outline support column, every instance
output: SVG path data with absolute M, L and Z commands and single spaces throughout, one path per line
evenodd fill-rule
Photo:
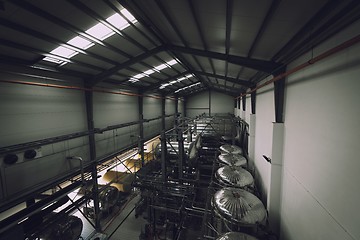
M 242 97 L 242 105 L 241 118 L 244 119 L 245 119 L 246 104 L 246 95 Z
M 269 219 L 270 229 L 278 235 L 280 232 L 280 218 L 282 186 L 283 164 L 283 158 L 284 136 L 284 123 L 273 123 L 272 149 L 271 163 L 270 168 L 270 185 L 268 195 L 267 207 L 269 214 Z
M 209 116 L 211 116 L 211 90 L 209 90 Z
M 255 91 L 251 93 L 251 112 L 252 114 L 256 114 L 256 91 Z
M 91 166 L 92 186 L 93 190 L 92 192 L 93 196 L 94 208 L 94 214 L 95 230 L 99 232 L 101 232 L 100 218 L 99 197 L 98 199 L 99 193 L 98 191 L 97 170 L 96 149 L 94 132 L 89 135 L 90 162 L 91 160 L 92 165 Z M 85 98 L 86 108 L 87 118 L 88 130 L 90 131 L 94 131 L 93 108 L 93 93 L 91 92 L 86 91 L 85 94 Z
M 254 164 L 255 154 L 255 140 L 256 122 L 256 116 L 255 114 L 251 114 L 250 116 L 249 131 L 249 159 L 248 166 L 251 171 L 252 172 L 253 172 L 255 168 Z
M 139 132 L 138 147 L 141 160 L 141 164 L 142 168 L 145 164 L 144 155 L 144 126 L 143 107 L 143 96 L 139 96 L 138 99 L 138 105 L 139 123 Z
M 187 98 L 184 97 L 183 100 L 183 104 L 184 118 L 188 117 L 187 116 Z
M 240 116 L 241 109 L 240 111 L 241 107 L 241 100 L 240 96 L 237 100 L 237 116 L 240 117 L 241 115 Z
M 162 175 L 162 179 L 165 183 L 167 179 L 167 173 L 166 158 L 167 152 L 166 133 L 165 135 L 166 130 L 165 113 L 165 96 L 162 96 L 161 102 L 162 112 L 161 110 L 162 115 L 161 122 L 161 157 Z
M 275 122 L 279 123 L 283 123 L 284 121 L 283 115 L 284 109 L 284 105 L 285 85 L 285 78 L 283 78 L 275 82 L 274 83 L 274 93 L 275 113 Z M 275 78 L 276 76 L 285 72 L 286 71 L 286 67 L 283 67 L 274 73 Z

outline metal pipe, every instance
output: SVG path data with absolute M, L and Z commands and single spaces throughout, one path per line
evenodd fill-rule
M 80 90 L 80 91 L 93 92 L 105 93 L 121 95 L 132 96 L 137 96 L 137 97 L 141 96 L 149 98 L 161 99 L 166 98 L 164 99 L 175 100 L 174 98 L 170 97 L 163 97 L 152 95 L 144 95 L 127 92 L 121 91 L 112 91 L 98 88 L 94 89 L 81 87 L 75 86 L 67 86 L 54 84 L 44 83 L 31 82 L 27 81 L 13 80 L 6 80 L 0 79 L 0 82 L 17 84 L 34 86 L 45 87 L 56 88 L 61 89 Z
M 360 41 L 360 35 L 357 35 L 349 40 L 342 43 L 333 48 L 302 64 L 296 67 L 281 74 L 277 75 L 277 76 L 254 88 L 247 92 L 242 94 L 235 99 L 238 99 L 252 93 L 259 89 L 272 83 L 280 80 L 307 67 L 320 61 L 332 55 L 350 47 L 356 44 Z
M 72 160 L 78 160 L 80 163 L 81 179 L 83 187 L 85 184 L 84 172 L 83 159 L 81 157 L 77 156 L 70 156 L 72 157 L 67 157 L 67 159 Z
M 36 213 L 41 211 L 44 207 L 48 206 L 52 203 L 58 200 L 70 192 L 79 187 L 80 183 L 76 182 L 72 184 L 55 193 L 47 198 L 36 203 L 20 211 L 1 221 L 0 222 L 0 234 L 2 233 L 19 222 L 32 215 Z

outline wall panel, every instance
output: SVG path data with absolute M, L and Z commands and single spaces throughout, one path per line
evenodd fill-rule
M 284 161 L 284 173 L 282 203 L 282 239 L 360 239 L 360 230 L 358 226 L 360 213 L 358 205 L 360 193 L 354 189 L 358 189 L 360 163 L 358 156 L 360 129 L 359 125 L 360 113 L 359 103 L 360 97 L 358 90 L 360 86 L 360 46 L 359 44 L 334 55 L 289 77 L 286 93 Z M 358 31 L 360 24 L 357 23 L 331 39 L 313 51 L 319 53 L 335 46 L 348 39 Z M 311 52 L 289 65 L 290 69 L 308 60 Z

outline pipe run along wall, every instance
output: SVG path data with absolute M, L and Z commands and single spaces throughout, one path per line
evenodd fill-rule
M 79 132 L 87 131 L 86 107 L 84 91 L 78 91 L 73 89 L 48 87 L 0 82 L 0 147 L 2 147 Z M 41 146 L 41 156 L 33 160 L 24 162 L 9 166 L 4 164 L 0 155 L 0 176 L 1 180 L 0 203 L 9 202 L 16 198 L 26 195 L 73 171 L 79 170 L 80 166 L 79 161 L 71 161 L 66 158 L 72 156 L 80 156 L 86 165 L 90 159 L 89 154 L 89 137 L 86 136 Z M 101 92 L 93 92 L 94 127 L 102 129 L 110 125 L 138 121 L 138 97 L 119 94 L 112 94 Z M 138 124 L 124 128 L 107 131 L 102 134 L 95 134 L 97 159 L 131 145 L 137 145 L 139 133 Z M 144 119 L 149 119 L 161 116 L 161 101 L 157 98 L 145 98 L 143 105 L 148 106 L 147 101 L 152 101 L 151 113 L 144 111 Z M 1 73 L 0 78 L 4 80 L 18 80 L 28 82 L 42 82 L 44 79 L 7 73 Z M 145 124 L 145 138 L 159 134 L 160 130 L 156 126 L 155 120 Z M 171 114 L 175 112 L 174 100 L 166 99 L 166 114 Z M 82 81 L 61 81 L 62 86 L 77 86 L 82 89 Z M 174 121 L 172 117 L 167 117 L 166 127 L 171 127 Z
M 280 238 L 285 240 L 316 239 L 324 239 L 331 240 L 344 239 L 349 240 L 360 239 L 360 230 L 358 226 L 360 219 L 360 211 L 358 204 L 360 197 L 360 192 L 355 190 L 360 179 L 358 172 L 360 165 L 358 158 L 358 148 L 360 109 L 358 105 L 360 100 L 358 75 L 360 75 L 360 44 L 355 44 L 293 74 L 286 78 L 282 152 L 276 157 L 274 153 L 274 144 L 278 144 L 274 130 L 274 96 L 272 84 L 258 90 L 256 102 L 256 114 L 250 116 L 251 109 L 247 107 L 245 115 L 249 114 L 251 122 L 250 127 L 255 129 L 255 151 L 252 161 L 255 161 L 256 176 L 263 194 L 262 198 L 267 204 L 270 216 L 270 226 L 277 225 Z M 360 23 L 357 22 L 314 49 L 288 65 L 288 69 L 293 69 L 310 59 L 312 55 L 316 56 L 327 51 L 352 38 L 357 34 L 360 27 Z M 280 183 L 271 178 L 275 164 L 281 167 L 281 173 Z M 268 155 L 272 160 L 271 164 L 263 159 L 261 155 Z M 278 196 L 271 196 L 273 188 L 277 188 Z M 283 158 L 280 162 L 274 162 L 274 158 Z M 277 212 L 270 211 L 277 208 Z

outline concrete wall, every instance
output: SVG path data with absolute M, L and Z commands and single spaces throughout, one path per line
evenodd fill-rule
M 83 91 L 12 84 L 0 82 L 0 147 L 8 146 L 70 134 L 87 130 L 85 95 Z M 6 165 L 2 160 L 4 156 L 0 156 L 0 205 L 35 191 L 52 182 L 57 181 L 67 175 L 79 170 L 79 162 L 66 159 L 70 156 L 81 156 L 85 162 L 90 162 L 88 137 L 87 136 L 45 145 L 40 148 L 41 156 L 33 160 L 29 160 L 11 165 Z M 103 93 L 93 93 L 94 128 L 101 128 L 139 120 L 138 97 Z M 127 127 L 106 131 L 101 134 L 95 134 L 95 141 L 97 158 L 101 158 L 138 143 L 139 125 L 133 125 Z M 161 116 L 161 100 L 144 97 L 144 119 L 156 118 Z M 161 118 L 144 124 L 145 138 L 152 137 L 160 133 L 161 127 Z M 45 78 L 28 77 L 16 75 L 1 73 L 0 77 L 4 79 L 43 82 Z M 62 81 L 50 79 L 45 82 L 63 85 L 82 86 L 82 80 L 63 78 Z M 167 98 L 165 107 L 167 114 L 175 114 L 175 101 Z M 174 121 L 174 117 L 167 117 L 166 122 L 166 128 L 172 128 Z M 16 153 L 22 156 L 23 152 Z
M 0 146 L 2 147 L 73 133 L 87 130 L 87 126 L 84 93 L 81 91 L 69 90 L 23 85 L 19 85 L 4 83 L 0 83 Z M 66 159 L 67 156 L 80 156 L 87 160 L 89 151 L 87 136 L 62 142 L 43 146 L 39 149 L 40 154 L 38 158 L 21 162 L 24 151 L 16 152 L 19 157 L 19 163 L 12 165 L 7 165 L 3 163 L 1 155 L 0 158 L 0 171 L 3 195 L 8 199 L 26 194 L 42 184 L 46 184 L 51 179 L 53 180 L 60 177 L 70 171 L 77 170 L 79 166 L 78 161 L 71 161 Z M 39 79 L 2 73 L 0 78 L 10 80 L 39 81 Z M 80 82 L 75 81 L 71 84 L 81 86 Z M 66 85 L 66 82 L 62 82 L 61 85 Z M 50 83 L 57 83 L 49 80 Z M 45 81 L 41 78 L 40 82 Z
M 94 107 L 94 122 L 95 128 L 103 128 L 110 126 L 128 122 L 136 121 L 139 119 L 138 110 L 139 112 L 138 103 L 138 98 L 133 96 L 120 95 L 101 93 L 94 93 L 93 101 Z M 138 140 L 139 130 L 138 125 L 134 125 L 123 128 L 116 129 L 104 132 L 104 133 L 95 135 L 97 158 L 102 157 L 129 146 L 136 144 Z
M 358 154 L 360 130 L 358 122 L 360 118 L 360 95 L 357 91 L 360 87 L 360 45 L 358 44 L 345 50 L 288 77 L 285 90 L 284 124 L 274 124 L 274 105 L 273 84 L 263 88 L 257 93 L 256 108 L 256 114 L 251 116 L 249 107 L 244 114 L 245 118 L 250 124 L 250 135 L 254 134 L 255 151 L 254 156 L 256 182 L 260 189 L 261 197 L 268 209 L 270 218 L 270 225 L 274 231 L 280 234 L 280 239 L 288 240 L 313 239 L 326 240 L 349 239 L 360 239 L 360 230 L 358 226 L 360 219 L 360 211 L 358 204 L 360 197 L 357 184 L 360 180 Z M 360 23 L 355 24 L 314 49 L 313 54 L 315 56 L 355 36 L 359 31 Z M 287 66 L 289 70 L 309 60 L 312 53 L 308 53 Z M 263 159 L 261 155 L 265 155 L 273 159 L 271 164 Z
M 207 115 L 212 114 L 210 115 L 223 114 L 228 114 L 226 113 L 234 114 L 234 97 L 227 95 L 214 91 L 203 91 L 192 96 L 187 99 L 186 109 L 186 113 L 188 117 L 194 117 L 204 113 Z
M 269 192 L 270 186 L 270 165 L 263 157 L 263 155 L 271 157 L 272 153 L 272 124 L 275 120 L 274 107 L 274 98 L 272 85 L 268 85 L 258 91 L 257 95 L 256 104 L 255 136 L 255 154 L 254 156 L 255 172 L 257 180 L 257 185 L 260 191 L 262 199 L 266 207 L 267 197 Z M 245 116 L 249 116 L 250 108 L 247 109 Z
M 360 239 L 360 213 L 359 204 L 360 194 L 358 190 L 360 162 L 358 153 L 360 130 L 359 124 L 360 114 L 360 95 L 358 91 L 360 87 L 360 45 L 358 44 L 290 76 L 288 80 L 286 94 L 284 149 L 284 169 L 281 206 L 281 231 L 282 239 Z M 314 56 L 347 40 L 357 34 L 360 27 L 358 23 L 334 37 L 314 50 Z M 289 69 L 309 59 L 310 52 L 289 65 Z

